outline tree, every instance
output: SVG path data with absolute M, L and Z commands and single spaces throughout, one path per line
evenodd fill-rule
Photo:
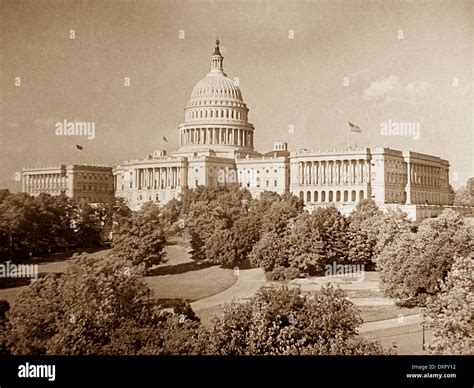
M 343 354 L 346 348 L 350 348 L 353 353 L 374 354 L 384 351 L 377 345 L 373 345 L 359 339 L 356 329 L 362 322 L 354 305 L 346 299 L 343 291 L 328 286 L 323 288 L 312 297 L 302 295 L 299 289 L 261 289 L 248 303 L 242 304 L 234 303 L 225 307 L 223 316 L 214 318 L 210 329 L 205 337 L 208 343 L 206 351 L 208 354 L 229 355 L 279 355 L 302 354 Z
M 10 195 L 11 195 L 10 191 L 7 189 L 0 189 L 0 204 Z
M 474 247 L 473 229 L 464 223 L 462 216 L 450 209 L 446 209 L 438 218 L 423 220 L 415 232 L 405 227 L 392 243 L 386 246 L 380 255 L 378 263 L 380 270 L 381 285 L 386 295 L 403 301 L 413 298 L 420 298 L 420 304 L 427 295 L 436 293 L 439 281 L 444 279 L 451 268 L 454 258 L 459 255 L 463 256 L 472 252 Z
M 76 216 L 72 226 L 74 230 L 77 244 L 82 247 L 97 247 L 103 245 L 101 234 L 105 224 L 107 216 L 107 210 L 102 206 L 93 206 L 82 200 L 76 210 Z
M 164 262 L 165 258 L 164 248 L 166 242 L 165 233 L 159 220 L 155 219 L 146 209 L 134 214 L 129 218 L 120 218 L 115 226 L 113 237 L 112 248 L 113 254 L 117 257 L 128 262 L 132 265 L 137 266 L 142 266 L 145 271 L 154 265 Z
M 190 195 L 195 195 L 195 202 L 188 205 L 186 224 L 191 240 L 192 254 L 193 259 L 197 261 L 206 261 L 222 265 L 226 267 L 238 265 L 247 259 L 248 253 L 258 237 L 258 224 L 249 211 L 249 204 L 253 202 L 249 191 L 233 186 L 220 186 L 212 188 L 204 189 L 196 194 L 188 193 L 183 203 L 186 204 Z
M 193 313 L 186 310 L 186 306 L 181 306 L 182 322 L 173 314 L 163 312 L 156 307 L 145 303 L 148 290 L 139 272 L 127 267 L 126 263 L 113 257 L 96 258 L 85 255 L 77 255 L 62 275 L 51 274 L 34 282 L 22 291 L 8 315 L 8 346 L 13 354 L 33 355 L 46 354 L 86 355 L 91 354 L 170 354 L 177 343 L 181 344 L 177 351 L 191 351 L 192 337 L 197 335 L 198 321 L 190 318 Z
M 10 310 L 10 306 L 7 300 L 0 300 L 0 355 L 4 355 L 8 354 L 8 352 L 6 340 L 6 313 Z
M 275 231 L 270 231 L 263 235 L 263 237 L 257 242 L 249 256 L 252 267 L 261 267 L 266 271 L 270 271 L 279 266 L 286 267 L 288 266 L 288 234 L 280 235 Z
M 19 261 L 34 255 L 40 255 L 65 250 L 76 247 L 94 247 L 102 245 L 102 234 L 105 223 L 105 210 L 100 207 L 93 207 L 85 203 L 80 204 L 64 195 L 52 196 L 42 192 L 37 198 L 21 193 L 6 196 L 0 204 L 0 254 L 9 260 Z
M 295 196 L 290 194 L 285 194 L 275 201 L 276 197 L 267 196 L 264 200 L 263 208 L 267 211 L 259 214 L 261 218 L 261 237 L 266 233 L 274 231 L 279 235 L 283 235 L 289 232 L 295 220 L 303 211 L 304 202 Z
M 380 222 L 377 225 L 379 228 L 376 245 L 374 249 L 374 261 L 377 263 L 380 253 L 388 246 L 402 233 L 411 229 L 412 225 L 406 213 L 397 208 L 396 210 L 390 209 L 386 212 L 382 213 Z
M 355 210 L 351 213 L 348 219 L 349 223 L 347 232 L 348 242 L 348 262 L 367 265 L 372 265 L 376 252 L 377 242 L 381 227 L 382 213 L 373 200 L 363 200 L 358 203 Z
M 474 199 L 471 194 L 470 190 L 465 186 L 461 186 L 460 188 L 456 190 L 456 192 L 454 196 L 454 206 L 474 206 Z
M 300 272 L 312 275 L 319 273 L 324 269 L 326 249 L 325 242 L 321 236 L 319 226 L 315 216 L 304 213 L 297 218 L 294 226 L 288 238 L 288 248 L 289 253 L 288 266 L 299 269 Z
M 324 244 L 320 254 L 324 257 L 325 263 L 339 262 L 341 263 L 347 261 L 347 235 L 348 223 L 346 218 L 339 212 L 335 206 L 329 206 L 325 208 L 317 208 L 311 215 L 311 219 L 312 229 L 318 231 L 320 241 Z
M 474 334 L 472 320 L 472 313 L 474 310 L 474 259 L 472 255 L 464 257 L 458 256 L 454 261 L 452 267 L 445 280 L 441 282 L 439 291 L 436 295 L 429 298 L 427 305 L 427 315 L 431 320 L 430 326 L 433 330 L 433 338 L 429 348 L 430 352 L 435 354 L 470 355 L 474 354 Z

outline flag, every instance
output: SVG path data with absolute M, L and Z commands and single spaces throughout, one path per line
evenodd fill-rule
M 361 132 L 361 130 L 359 126 L 355 125 L 350 122 L 348 122 L 350 127 L 350 131 L 353 132 Z
M 163 140 L 166 142 L 168 142 L 167 138 L 164 136 L 162 136 Z
M 76 143 L 76 149 L 79 150 L 83 150 L 83 147 L 81 145 L 77 145 Z

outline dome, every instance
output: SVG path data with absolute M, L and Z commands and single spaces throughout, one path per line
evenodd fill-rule
M 243 103 L 241 91 L 234 81 L 229 78 L 222 72 L 211 73 L 208 76 L 198 82 L 191 93 L 191 100 L 205 98 L 226 98 L 238 100 L 238 101 Z
M 201 151 L 206 152 L 210 150 L 217 154 L 232 157 L 235 151 L 253 152 L 253 134 L 254 128 L 252 124 L 248 122 L 248 108 L 244 102 L 238 85 L 223 72 L 223 57 L 220 52 L 218 39 L 216 45 L 211 58 L 211 68 L 208 74 L 196 84 L 191 93 L 191 97 L 185 108 L 184 122 L 179 127 L 180 148 L 177 153 L 186 154 L 194 154 Z

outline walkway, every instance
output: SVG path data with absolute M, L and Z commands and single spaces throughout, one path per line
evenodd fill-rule
M 422 314 L 414 314 L 416 315 L 402 316 L 398 317 L 400 318 L 395 318 L 378 321 L 363 323 L 359 329 L 358 328 L 359 333 L 369 332 L 374 331 L 387 329 L 410 325 L 418 323 L 421 323 L 422 319 Z
M 194 311 L 197 311 L 221 305 L 230 303 L 233 301 L 242 301 L 251 297 L 265 284 L 266 280 L 264 272 L 261 268 L 256 269 L 240 270 L 238 279 L 230 288 L 218 294 L 196 301 L 191 303 L 191 306 Z

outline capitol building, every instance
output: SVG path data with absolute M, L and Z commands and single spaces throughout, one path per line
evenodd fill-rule
M 360 200 L 373 199 L 381 209 L 397 207 L 407 212 L 412 219 L 421 219 L 439 214 L 446 205 L 452 205 L 452 191 L 449 181 L 449 162 L 435 156 L 408 151 L 404 152 L 387 148 L 347 148 L 343 150 L 301 150 L 290 153 L 286 142 L 274 142 L 272 151 L 263 154 L 254 149 L 254 125 L 248 121 L 248 108 L 243 99 L 239 85 L 224 72 L 223 62 L 218 39 L 211 60 L 209 73 L 197 83 L 184 110 L 184 122 L 178 126 L 179 138 L 179 148 L 170 154 L 162 149 L 156 150 L 144 158 L 127 161 L 118 166 L 108 168 L 93 166 L 64 166 L 58 170 L 37 168 L 22 170 L 23 191 L 35 195 L 41 192 L 52 192 L 47 172 L 60 173 L 53 180 L 62 184 L 54 186 L 54 194 L 61 187 L 69 196 L 93 202 L 101 202 L 104 198 L 121 197 L 135 210 L 150 201 L 160 204 L 164 204 L 174 198 L 178 199 L 183 191 L 201 186 L 211 186 L 235 183 L 248 190 L 256 198 L 264 191 L 272 191 L 280 194 L 291 193 L 302 199 L 309 211 L 317 207 L 333 204 L 346 214 L 352 211 Z M 99 178 L 103 191 L 94 191 L 96 185 L 83 182 L 87 179 L 88 169 Z M 68 171 L 82 173 L 82 178 L 67 175 Z

